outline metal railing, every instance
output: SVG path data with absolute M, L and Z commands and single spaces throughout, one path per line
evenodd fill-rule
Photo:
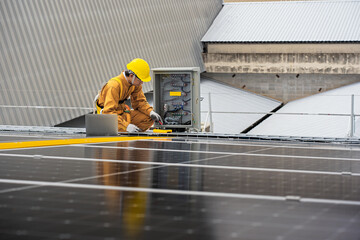
M 214 114 L 250 114 L 273 115 L 287 115 L 306 116 L 304 115 L 313 116 L 345 116 L 350 118 L 350 128 L 348 136 L 351 138 L 355 136 L 355 132 L 356 128 L 355 123 L 355 117 L 360 117 L 360 114 L 356 114 L 355 111 L 355 96 L 354 94 L 350 95 L 321 95 L 324 96 L 350 96 L 350 112 L 349 114 L 345 113 L 321 113 L 299 112 L 277 112 L 269 111 L 271 112 L 254 111 L 248 112 L 250 111 L 240 111 L 242 112 L 236 111 L 238 112 L 232 111 L 214 111 L 212 110 L 211 99 L 212 93 L 207 93 L 209 102 L 208 100 L 209 105 L 208 107 L 209 111 L 201 111 L 201 113 L 207 113 L 203 127 L 203 132 L 207 125 L 209 121 L 210 128 L 210 132 L 213 133 L 214 131 L 214 124 L 212 120 Z
M 213 114 L 250 114 L 273 115 L 285 115 L 306 116 L 304 115 L 313 116 L 334 116 L 332 117 L 340 116 L 345 117 L 343 116 L 349 117 L 350 121 L 350 128 L 348 136 L 352 138 L 355 136 L 355 132 L 356 128 L 355 123 L 355 118 L 360 116 L 360 114 L 355 114 L 355 97 L 360 95 L 321 95 L 324 96 L 350 96 L 350 113 L 321 113 L 299 112 L 277 112 L 269 111 L 271 112 L 255 111 L 212 111 L 212 95 L 216 94 L 218 93 L 208 93 L 208 111 L 201 111 L 201 113 L 207 113 L 204 121 L 203 130 L 207 127 L 208 123 L 210 127 L 209 131 L 213 134 L 214 130 Z M 13 108 L 36 109 L 50 109 L 73 110 L 88 110 L 89 112 L 94 109 L 90 107 L 71 107 L 73 106 L 68 107 L 50 106 L 31 106 L 33 105 L 28 106 L 24 105 L 20 106 L 8 105 L 0 105 L 0 108 Z

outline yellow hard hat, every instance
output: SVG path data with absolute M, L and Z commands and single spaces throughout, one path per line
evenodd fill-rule
M 131 61 L 131 62 L 127 64 L 127 69 L 130 70 L 135 73 L 138 78 L 142 81 L 145 82 L 149 82 L 151 79 L 150 72 L 150 68 L 148 64 L 145 60 L 138 58 L 136 58 Z

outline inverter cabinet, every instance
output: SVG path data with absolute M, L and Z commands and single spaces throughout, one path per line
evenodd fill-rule
M 152 69 L 152 76 L 154 87 L 154 110 L 161 115 L 163 121 L 163 125 L 156 123 L 155 127 L 162 129 L 172 129 L 175 131 L 188 131 L 186 132 L 200 131 L 200 73 L 200 69 L 197 67 L 193 67 L 189 68 L 160 68 Z

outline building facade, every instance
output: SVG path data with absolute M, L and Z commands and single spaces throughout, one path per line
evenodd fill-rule
M 358 13 L 360 9 L 360 1 L 326 1 L 288 2 L 247 2 L 226 4 L 202 40 L 204 49 L 203 55 L 206 71 L 206 76 L 223 82 L 286 102 L 356 82 L 360 81 L 360 17 Z

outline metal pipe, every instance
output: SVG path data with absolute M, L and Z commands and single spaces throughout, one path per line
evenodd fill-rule
M 19 108 L 36 109 L 58 109 L 75 110 L 94 110 L 93 108 L 85 107 L 69 107 L 51 106 L 26 106 L 8 105 L 0 105 L 0 108 Z
M 350 129 L 350 136 L 351 138 L 354 137 L 354 130 L 355 128 L 354 123 L 355 125 L 354 117 L 355 119 L 354 114 L 354 94 L 352 94 L 351 97 L 351 121 L 350 126 L 351 124 Z
M 210 121 L 210 132 L 213 133 L 213 122 L 212 115 L 211 100 L 211 94 L 209 91 L 209 107 Z
M 205 118 L 204 127 L 204 132 L 205 132 L 208 120 L 210 111 L 207 111 L 206 120 Z
M 347 114 L 327 113 L 300 113 L 302 112 L 296 113 L 288 113 L 270 112 L 235 112 L 227 111 L 229 112 L 216 111 L 212 111 L 212 113 L 227 114 L 262 114 L 267 115 L 265 114 L 276 115 L 310 115 L 329 116 L 351 116 L 351 114 Z M 355 114 L 353 115 L 357 117 L 360 116 L 360 114 Z M 200 111 L 203 113 L 207 113 L 207 111 Z

